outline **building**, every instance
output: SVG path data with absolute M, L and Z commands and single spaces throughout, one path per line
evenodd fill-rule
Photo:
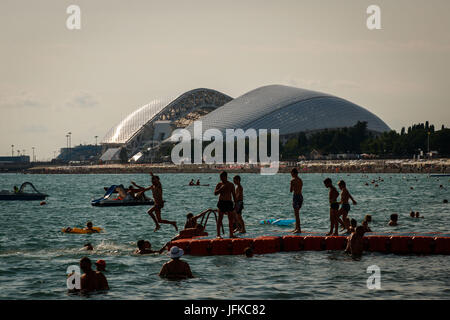
M 303 132 L 315 132 L 326 129 L 334 129 L 354 126 L 358 121 L 367 122 L 368 130 L 378 133 L 390 131 L 389 127 L 377 116 L 365 109 L 344 99 L 324 93 L 286 86 L 278 85 L 270 85 L 255 89 L 231 101 L 201 118 L 203 131 L 214 128 L 220 130 L 224 135 L 226 129 L 278 129 L 281 136 Z M 186 128 L 193 134 L 193 124 Z
M 162 142 L 168 142 L 171 132 L 178 128 L 185 128 L 190 131 L 193 137 L 193 122 L 201 119 L 203 132 L 209 129 L 219 129 L 224 135 L 226 129 L 279 129 L 281 143 L 287 140 L 289 136 L 301 132 L 312 133 L 326 129 L 335 129 L 354 126 L 358 121 L 367 122 L 367 129 L 375 133 L 380 133 L 391 130 L 381 119 L 366 109 L 347 100 L 328 94 L 294 87 L 279 85 L 270 85 L 255 89 L 237 98 L 233 99 L 227 95 L 214 90 L 201 88 L 192 90 L 176 96 L 175 99 L 155 100 L 131 113 L 109 131 L 102 140 L 103 154 L 112 149 L 107 155 L 117 157 L 118 148 L 125 148 L 129 161 L 150 161 L 152 152 L 163 151 L 158 154 L 166 154 L 168 150 Z
M 30 167 L 31 167 L 30 158 L 31 157 L 27 156 L 23 155 L 24 156 L 0 156 L 0 171 L 13 171 L 26 169 Z
M 143 160 L 148 151 L 159 146 L 162 141 L 170 137 L 171 132 L 177 128 L 184 128 L 194 121 L 199 119 L 205 115 L 232 100 L 232 98 L 225 94 L 214 90 L 203 88 L 199 88 L 177 95 L 172 98 L 160 100 L 154 100 L 138 109 L 127 116 L 115 126 L 110 129 L 101 142 L 104 148 L 103 153 L 106 153 L 108 149 L 121 147 L 125 149 L 129 159 L 139 160 Z

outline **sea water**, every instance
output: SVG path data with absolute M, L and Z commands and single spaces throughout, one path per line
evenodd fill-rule
M 357 261 L 340 251 L 281 252 L 247 258 L 243 256 L 183 256 L 190 265 L 195 278 L 181 281 L 170 281 L 157 277 L 162 265 L 170 259 L 165 255 L 135 255 L 136 241 L 142 238 L 151 241 L 153 250 L 159 249 L 177 233 L 171 225 L 161 225 L 161 229 L 154 233 L 154 223 L 146 212 L 148 208 L 144 206 L 103 208 L 91 206 L 90 201 L 103 195 L 105 187 L 115 184 L 129 185 L 131 180 L 146 187 L 150 184 L 149 174 L 38 175 L 0 174 L 0 189 L 9 189 L 26 181 L 32 182 L 39 191 L 49 194 L 46 205 L 39 205 L 40 201 L 0 201 L 0 299 L 450 299 L 450 257 L 442 255 L 402 255 L 367 252 Z M 300 214 L 303 231 L 327 232 L 329 228 L 328 191 L 321 182 L 328 176 L 336 183 L 341 179 L 345 180 L 352 195 L 358 203 L 352 207 L 349 216 L 360 223 L 366 214 L 372 214 L 373 221 L 370 225 L 373 231 L 430 232 L 449 232 L 450 205 L 442 202 L 450 197 L 450 181 L 448 177 L 435 178 L 424 175 L 390 174 L 302 174 L 304 202 Z M 289 191 L 290 176 L 286 173 L 268 177 L 257 174 L 241 174 L 244 191 L 244 218 L 248 232 L 259 234 L 290 230 L 282 227 L 258 224 L 260 220 L 271 218 L 293 218 L 292 197 Z M 162 217 L 177 222 L 179 228 L 183 228 L 187 212 L 199 213 L 206 208 L 216 208 L 217 198 L 213 193 L 219 174 L 160 174 L 165 202 Z M 87 256 L 94 262 L 98 259 L 105 259 L 107 266 L 105 274 L 111 288 L 110 292 L 85 296 L 67 294 L 66 271 L 70 265 L 77 265 L 83 256 Z M 105 229 L 103 234 L 65 234 L 60 231 L 64 227 L 84 227 L 88 220 Z M 381 273 L 381 289 L 371 290 L 367 288 L 367 267 L 377 265 Z M 399 227 L 388 227 L 389 216 L 393 213 L 399 214 Z M 206 229 L 211 235 L 215 235 L 214 217 L 211 216 Z M 192 187 L 186 186 L 192 178 L 210 186 Z M 424 219 L 409 218 L 410 210 L 419 211 Z M 94 247 L 93 251 L 83 251 L 83 245 L 89 241 Z M 227 232 L 227 217 L 223 223 Z

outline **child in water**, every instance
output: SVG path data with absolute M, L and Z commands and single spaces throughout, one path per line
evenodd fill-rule
M 387 224 L 390 226 L 396 226 L 398 225 L 397 221 L 398 223 L 398 214 L 391 214 L 389 223 Z

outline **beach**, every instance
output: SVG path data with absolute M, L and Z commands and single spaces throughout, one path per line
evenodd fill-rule
M 278 173 L 288 173 L 294 167 L 298 168 L 300 173 L 404 173 L 448 173 L 450 166 L 450 159 L 417 160 L 402 159 L 386 160 L 315 160 L 295 162 L 280 162 Z M 260 173 L 260 165 L 242 164 L 223 165 L 193 164 L 175 165 L 171 163 L 166 163 L 162 164 L 158 163 L 150 164 L 145 164 L 108 164 L 74 165 L 47 165 L 43 166 L 37 165 L 23 171 L 24 173 L 35 174 L 108 174 L 131 173 L 147 173 L 150 171 L 157 173 L 215 173 L 225 170 L 232 173 Z

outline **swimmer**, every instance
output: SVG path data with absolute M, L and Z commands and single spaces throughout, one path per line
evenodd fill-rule
M 291 171 L 291 176 L 292 178 L 290 182 L 290 192 L 293 193 L 293 204 L 292 202 L 296 222 L 295 223 L 295 229 L 291 232 L 294 233 L 301 233 L 300 212 L 303 202 L 303 198 L 302 191 L 303 183 L 302 179 L 298 177 L 298 171 L 295 167 Z
M 83 230 L 89 231 L 91 233 L 98 233 L 98 230 L 93 229 L 93 223 L 90 221 L 89 220 L 86 224 L 86 226 Z
M 337 236 L 338 234 L 338 225 L 337 215 L 339 207 L 339 203 L 337 201 L 339 194 L 335 187 L 332 185 L 332 181 L 330 178 L 326 178 L 323 182 L 325 186 L 325 187 L 329 189 L 329 193 L 330 215 L 330 232 L 326 234 L 328 235 L 326 236 L 333 235 Z M 333 234 L 333 230 L 334 228 L 334 232 Z
M 444 198 L 443 203 L 448 203 L 448 201 L 449 200 L 445 199 Z
M 422 215 L 421 217 L 419 212 L 418 212 L 415 213 L 415 218 L 424 218 Z
M 96 268 L 97 271 L 100 272 L 105 272 L 106 270 L 106 264 L 105 260 L 100 259 L 95 262 Z
M 410 213 L 410 217 L 413 218 L 415 218 L 415 214 L 414 211 L 411 211 Z
M 347 234 L 350 234 L 355 232 L 356 230 L 357 225 L 357 221 L 355 219 L 351 219 L 350 224 L 350 226 L 347 232 Z
M 230 238 L 236 238 L 233 234 L 233 226 L 235 218 L 234 204 L 233 201 L 236 202 L 236 198 L 235 189 L 233 184 L 227 180 L 227 172 L 223 171 L 220 174 L 220 180 L 222 181 L 217 184 L 214 191 L 214 195 L 219 195 L 219 200 L 217 204 L 218 210 L 219 215 L 217 223 L 217 237 L 221 239 L 220 233 L 220 229 L 222 226 L 223 215 L 228 215 Z
M 189 186 L 193 186 L 194 184 L 194 179 L 191 179 L 190 183 L 189 181 Z
M 364 220 L 368 222 L 372 222 L 372 216 L 370 214 L 366 214 L 368 215 L 365 215 Z
M 239 175 L 237 175 L 233 177 L 233 182 L 236 186 L 235 191 L 236 196 L 235 203 L 236 220 L 237 224 L 237 228 L 234 232 L 238 231 L 241 233 L 246 233 L 245 225 L 244 221 L 242 217 L 242 211 L 244 207 L 243 202 L 243 188 L 241 184 L 241 179 Z
M 347 240 L 347 246 L 345 250 L 346 253 L 350 253 L 353 256 L 358 256 L 362 255 L 364 246 L 363 243 L 363 237 L 365 232 L 363 226 L 358 226 L 355 231 L 355 232 L 350 235 Z
M 187 262 L 180 260 L 181 257 L 184 253 L 184 251 L 176 246 L 173 246 L 170 251 L 169 255 L 172 260 L 165 263 L 160 271 L 159 276 L 170 279 L 176 279 L 176 280 L 180 279 L 193 278 L 193 276 L 189 265 Z
M 150 187 L 144 189 L 144 192 L 150 190 L 152 191 L 153 196 L 155 204 L 152 208 L 150 208 L 147 212 L 154 221 L 156 226 L 154 230 L 155 232 L 160 229 L 160 224 L 169 224 L 173 225 L 177 232 L 178 229 L 175 221 L 163 220 L 161 217 L 161 210 L 164 206 L 164 201 L 162 196 L 163 194 L 162 185 L 158 176 L 154 175 L 150 172 L 152 183 Z M 154 216 L 153 211 L 155 214 Z
M 109 289 L 106 277 L 102 277 L 98 275 L 98 273 L 92 270 L 91 260 L 87 257 L 83 257 L 80 261 L 80 267 L 84 274 L 80 277 L 81 292 L 84 293 L 101 290 L 107 290 Z
M 369 221 L 365 220 L 363 220 L 362 225 L 364 229 L 365 232 L 372 232 L 372 231 L 368 225 Z
M 246 257 L 252 257 L 253 255 L 253 249 L 250 247 L 248 247 L 244 249 L 244 253 Z
M 155 251 L 151 249 L 151 244 L 149 241 L 143 240 L 139 240 L 137 241 L 137 245 L 138 249 L 133 253 L 138 254 L 142 254 L 140 255 L 146 254 L 161 253 L 161 251 Z
M 391 214 L 389 223 L 387 224 L 390 226 L 396 226 L 398 225 L 397 221 L 398 223 L 398 214 Z
M 85 246 L 83 247 L 84 249 L 89 251 L 93 250 L 93 245 L 92 247 L 91 243 L 87 243 L 83 245 Z
M 349 229 L 349 222 L 350 222 L 347 216 L 350 210 L 349 199 L 351 199 L 353 204 L 354 205 L 358 204 L 357 203 L 353 198 L 346 187 L 346 183 L 342 180 L 338 182 L 338 186 L 341 191 L 340 200 L 341 207 L 338 212 L 337 214 L 337 218 L 338 220 L 345 229 Z M 342 215 L 342 220 L 340 220 L 340 215 Z
M 199 178 L 196 182 L 196 185 L 199 186 L 200 185 L 200 181 Z

